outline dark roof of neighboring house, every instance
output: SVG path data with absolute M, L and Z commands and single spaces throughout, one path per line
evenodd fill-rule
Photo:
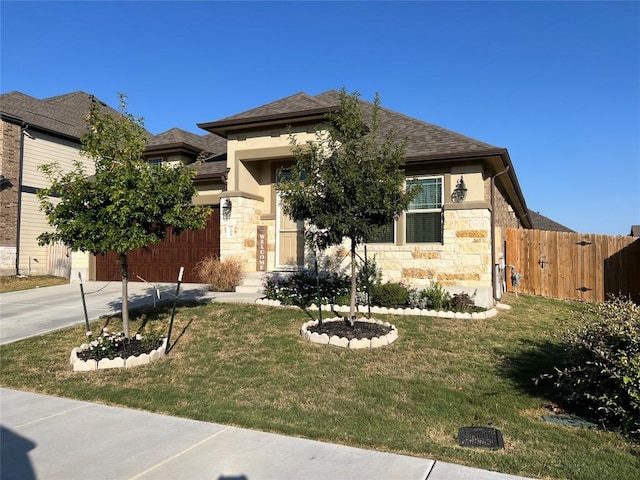
M 631 228 L 630 235 L 634 237 L 640 237 L 640 225 L 632 225 Z
M 178 128 L 173 128 L 169 130 L 153 137 L 148 141 L 147 146 L 148 150 L 154 150 L 172 148 L 189 147 L 193 150 L 197 150 L 201 152 L 205 152 L 216 155 L 226 153 L 226 139 L 211 133 L 202 136 L 191 133 Z
M 529 217 L 531 221 L 533 229 L 547 231 L 572 232 L 575 231 L 550 219 L 536 212 L 529 210 Z
M 79 91 L 63 95 L 40 99 L 18 92 L 15 91 L 0 95 L 0 113 L 15 118 L 34 128 L 58 134 L 78 141 L 86 130 L 86 117 L 90 109 L 91 101 L 97 101 L 110 112 L 117 115 L 118 112 L 90 94 Z

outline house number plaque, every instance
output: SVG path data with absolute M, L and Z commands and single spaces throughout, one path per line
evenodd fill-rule
M 257 226 L 256 251 L 256 271 L 267 271 L 267 226 Z

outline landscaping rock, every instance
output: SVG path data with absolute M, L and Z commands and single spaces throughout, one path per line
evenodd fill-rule
M 150 363 L 151 359 L 149 355 L 147 354 L 142 354 L 138 356 L 133 356 L 126 359 L 125 368 L 129 368 Z
M 371 340 L 371 348 L 376 348 L 388 345 L 389 344 L 388 339 L 388 335 L 381 337 L 373 337 Z
M 76 371 L 90 371 L 97 370 L 97 361 L 95 360 L 91 360 L 85 361 L 77 360 L 73 365 L 73 370 Z
M 332 345 L 347 348 L 349 344 L 349 340 L 345 337 L 339 337 L 335 335 L 329 339 L 329 344 Z
M 371 346 L 371 342 L 368 338 L 364 338 L 362 339 L 354 339 L 350 340 L 348 344 L 348 348 L 353 349 L 357 349 L 370 348 Z
M 125 361 L 122 357 L 117 357 L 113 359 L 104 358 L 97 362 L 97 367 L 98 369 L 121 368 L 125 367 Z

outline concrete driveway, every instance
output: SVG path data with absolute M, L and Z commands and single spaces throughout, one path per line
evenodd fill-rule
M 68 284 L 0 294 L 0 345 L 43 334 L 56 330 L 83 323 L 85 319 L 80 284 L 76 282 Z M 90 320 L 121 311 L 122 286 L 120 282 L 92 282 L 83 283 L 88 316 Z M 128 282 L 129 309 L 131 309 L 160 300 L 173 300 L 176 290 L 176 284 L 161 284 L 153 285 L 142 282 Z M 179 295 L 180 300 L 217 301 L 242 301 L 253 302 L 259 296 L 248 294 L 241 295 L 230 292 L 211 292 L 206 284 L 181 284 Z

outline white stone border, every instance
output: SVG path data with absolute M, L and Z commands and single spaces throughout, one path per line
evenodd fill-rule
M 79 347 L 74 347 L 71 352 L 70 361 L 74 371 L 91 371 L 100 369 L 119 368 L 129 368 L 150 363 L 162 357 L 166 354 L 167 339 L 165 337 L 161 346 L 147 354 L 142 354 L 138 356 L 131 356 L 126 358 L 118 357 L 112 359 L 104 358 L 100 360 L 91 359 L 84 361 L 78 358 L 77 352 L 88 350 L 88 344 L 84 344 Z
M 326 333 L 320 334 L 316 332 L 310 332 L 308 328 L 318 324 L 319 320 L 309 321 L 302 325 L 301 330 L 301 335 L 304 339 L 313 343 L 334 345 L 340 347 L 353 349 L 376 348 L 388 345 L 394 342 L 398 337 L 398 331 L 396 327 L 388 322 L 384 322 L 380 320 L 368 319 L 356 319 L 360 322 L 371 323 L 382 325 L 391 328 L 390 332 L 386 335 L 369 339 L 365 338 L 361 339 L 349 339 L 345 337 L 339 337 L 335 335 L 329 337 Z M 331 319 L 323 320 L 323 323 L 336 322 L 343 322 L 344 319 L 336 317 Z
M 483 312 L 476 312 L 470 313 L 466 312 L 440 311 L 415 308 L 391 308 L 371 306 L 371 314 L 386 315 L 403 315 L 426 316 L 455 319 L 485 319 L 495 317 L 498 313 L 497 308 L 504 309 L 511 308 L 506 305 L 498 304 L 497 306 Z M 349 313 L 351 307 L 344 305 L 322 305 L 322 311 L 332 311 L 344 313 Z M 270 306 L 283 306 L 279 300 L 263 299 L 256 299 L 256 304 Z M 317 310 L 318 308 L 314 303 L 308 307 L 308 310 Z M 284 307 L 298 308 L 299 307 L 284 305 Z

